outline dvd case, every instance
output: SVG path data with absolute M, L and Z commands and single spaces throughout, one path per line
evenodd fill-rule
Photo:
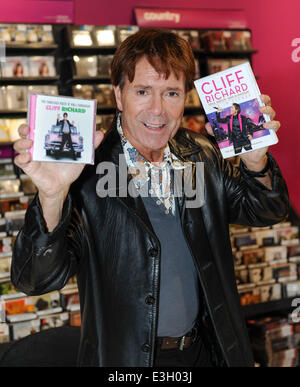
M 269 116 L 260 112 L 259 107 L 264 105 L 260 97 L 261 94 L 249 62 L 248 62 L 199 79 L 195 81 L 195 85 L 206 114 L 214 132 L 219 134 L 222 133 L 221 140 L 216 136 L 217 143 L 224 158 L 235 156 L 277 143 L 278 139 L 274 130 L 263 129 L 263 124 L 271 119 Z
M 122 43 L 126 38 L 139 31 L 139 27 L 137 26 L 130 25 L 128 26 L 119 26 L 118 29 L 118 37 L 119 43 Z
M 68 97 L 39 94 L 30 94 L 28 100 L 28 108 L 27 121 L 30 128 L 29 137 L 34 142 L 30 150 L 32 160 L 37 161 L 70 162 L 89 164 L 94 164 L 94 148 L 93 144 L 96 121 L 96 100 L 91 100 Z
M 76 74 L 77 77 L 96 77 L 97 75 L 97 56 L 80 56 L 75 55 L 73 58 L 75 64 Z
M 56 85 L 32 85 L 28 86 L 28 93 L 43 94 L 54 95 L 58 95 L 58 86 Z
M 116 26 L 110 25 L 106 26 L 98 26 L 94 28 L 95 40 L 96 41 L 98 46 L 103 47 L 115 47 L 116 45 Z
M 111 73 L 110 67 L 112 59 L 113 59 L 113 55 L 99 55 L 98 58 L 98 76 L 104 78 L 109 78 Z
M 19 78 L 28 77 L 29 73 L 28 62 L 28 57 L 24 56 L 23 57 L 17 56 L 8 56 L 5 61 L 2 65 L 2 75 L 3 77 L 12 78 Z
M 52 77 L 56 75 L 56 71 L 55 67 L 54 58 L 53 56 L 33 56 L 28 58 L 29 68 L 29 75 L 33 77 Z
M 93 85 L 87 85 L 77 84 L 72 87 L 73 92 L 73 96 L 77 98 L 89 99 L 93 99 L 94 93 L 93 89 Z
M 99 84 L 94 86 L 94 92 L 95 98 L 97 101 L 98 108 L 109 107 L 115 107 L 115 99 L 112 85 L 108 84 Z
M 27 87 L 25 86 L 19 86 L 8 85 L 6 88 L 6 97 L 7 109 L 10 110 L 17 110 L 15 109 L 25 110 L 27 107 Z
M 85 46 L 91 46 L 93 45 L 93 41 L 91 35 L 91 34 L 93 27 L 88 25 L 82 25 L 84 26 L 79 26 L 74 28 L 72 31 L 72 45 L 76 47 Z

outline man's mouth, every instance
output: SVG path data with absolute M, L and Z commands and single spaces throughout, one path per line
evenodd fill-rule
M 166 125 L 167 124 L 161 124 L 147 123 L 143 122 L 144 126 L 148 129 L 153 130 L 159 130 L 163 129 Z

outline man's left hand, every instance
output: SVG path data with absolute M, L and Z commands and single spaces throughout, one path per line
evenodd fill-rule
M 264 147 L 257 150 L 246 152 L 239 156 L 243 161 L 249 170 L 255 171 L 259 171 L 264 168 L 266 163 L 267 157 L 265 156 L 268 149 L 268 147 Z M 271 106 L 271 98 L 267 95 L 261 95 L 261 100 L 267 105 L 259 108 L 261 113 L 269 115 L 271 120 L 263 124 L 263 129 L 271 129 L 277 132 L 280 127 L 280 122 L 274 120 L 276 114 L 274 110 Z M 212 128 L 209 122 L 205 126 L 206 130 L 210 135 L 214 135 Z
M 265 155 L 269 147 L 264 147 L 250 152 L 243 153 L 240 157 L 249 170 L 256 171 L 260 171 L 265 167 L 266 161 L 266 157 Z M 260 112 L 264 114 L 268 114 L 270 117 L 270 121 L 263 124 L 263 129 L 271 129 L 277 132 L 280 127 L 280 122 L 274 120 L 276 114 L 274 110 L 271 106 L 271 98 L 267 95 L 261 95 L 261 100 L 267 105 L 259 108 Z

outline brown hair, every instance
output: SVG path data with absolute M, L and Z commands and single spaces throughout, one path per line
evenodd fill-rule
M 192 89 L 195 76 L 195 62 L 193 52 L 189 43 L 182 38 L 167 30 L 156 28 L 145 28 L 130 36 L 121 43 L 114 56 L 111 65 L 111 81 L 114 86 L 119 86 L 122 90 L 127 75 L 130 82 L 134 80 L 136 63 L 144 56 L 159 74 L 164 74 L 167 80 L 172 70 L 177 78 L 182 71 L 186 80 L 186 91 Z
M 239 104 L 235 103 L 231 104 L 234 106 L 236 111 L 237 111 L 238 114 L 240 114 L 241 110 L 241 108 Z

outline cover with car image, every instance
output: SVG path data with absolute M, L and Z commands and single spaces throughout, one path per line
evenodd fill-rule
M 30 128 L 29 137 L 33 142 L 33 146 L 29 149 L 33 161 L 71 162 L 76 163 L 90 164 L 94 164 L 94 135 L 96 124 L 96 100 L 92 100 L 69 97 L 38 94 L 29 94 L 27 121 Z

